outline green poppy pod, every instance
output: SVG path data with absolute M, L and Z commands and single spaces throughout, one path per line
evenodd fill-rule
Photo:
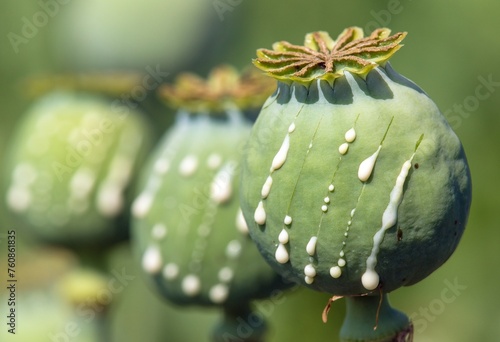
M 7 207 L 22 224 L 35 236 L 46 242 L 75 246 L 95 246 L 104 245 L 124 239 L 128 234 L 124 209 L 131 203 L 130 190 L 133 185 L 135 173 L 150 147 L 150 128 L 140 114 L 130 108 L 114 107 L 110 100 L 97 95 L 78 91 L 52 91 L 37 99 L 16 128 L 8 150 L 5 175 L 6 201 Z
M 246 319 L 251 313 L 247 303 L 252 299 L 268 296 L 284 285 L 279 277 L 262 258 L 248 235 L 248 229 L 241 212 L 238 195 L 241 153 L 250 133 L 252 123 L 248 118 L 249 111 L 256 111 L 272 91 L 273 84 L 253 71 L 239 75 L 233 68 L 225 66 L 213 70 L 206 81 L 192 74 L 181 74 L 174 86 L 165 86 L 160 90 L 161 94 L 170 104 L 179 109 L 175 124 L 165 135 L 151 156 L 142 173 L 141 189 L 132 206 L 134 245 L 147 279 L 161 295 L 171 302 L 181 305 L 219 306 L 224 308 L 226 315 L 224 323 L 216 329 L 214 340 L 221 340 L 238 327 L 238 319 Z M 263 331 L 259 323 L 252 336 L 259 336 Z
M 396 72 L 387 61 L 400 47 L 406 33 L 390 35 L 389 29 L 378 29 L 366 38 L 360 28 L 347 28 L 335 41 L 325 32 L 315 32 L 307 35 L 303 47 L 284 42 L 275 43 L 273 50 L 259 49 L 254 64 L 279 82 L 277 90 L 265 103 L 252 132 L 243 162 L 241 204 L 251 235 L 265 258 L 276 271 L 309 288 L 339 296 L 349 297 L 349 301 L 373 302 L 377 307 L 379 300 L 369 299 L 373 295 L 385 294 L 400 287 L 414 284 L 425 278 L 445 262 L 455 250 L 465 228 L 471 201 L 471 180 L 465 155 L 460 142 L 432 100 L 416 85 Z M 409 320 L 403 316 L 393 319 L 401 326 L 384 328 L 383 319 L 384 305 L 380 306 L 381 318 L 378 331 L 379 337 L 392 338 L 398 329 L 406 330 Z M 366 336 L 356 334 L 348 328 L 341 334 L 345 340 L 371 340 L 373 329 L 368 327 Z

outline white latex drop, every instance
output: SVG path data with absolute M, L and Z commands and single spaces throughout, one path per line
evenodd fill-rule
M 243 215 L 241 208 L 239 208 L 236 218 L 236 226 L 238 230 L 239 231 L 244 234 L 248 234 L 249 233 L 248 228 L 248 226 Z
M 158 273 L 161 270 L 162 266 L 162 259 L 160 250 L 158 246 L 152 246 L 148 247 L 143 255 L 142 260 L 142 266 L 143 268 L 147 273 L 154 274 Z
M 382 146 L 380 145 L 375 153 L 370 156 L 360 163 L 358 171 L 358 177 L 362 182 L 366 182 L 370 177 L 372 173 L 378 156 Z
M 362 285 L 368 290 L 373 290 L 379 285 L 379 277 L 375 270 L 377 262 L 377 255 L 384 237 L 385 231 L 395 225 L 397 221 L 397 214 L 398 208 L 403 198 L 403 188 L 411 166 L 411 162 L 414 156 L 414 153 L 409 160 L 405 161 L 399 174 L 396 180 L 396 183 L 391 192 L 389 202 L 382 216 L 382 226 L 376 233 L 373 238 L 374 245 L 373 245 L 371 253 L 366 262 L 367 269 L 366 270 L 362 277 Z
M 286 160 L 289 148 L 290 142 L 290 138 L 289 134 L 287 134 L 278 152 L 275 156 L 272 162 L 271 170 L 270 171 L 272 172 L 282 167 Z
M 277 248 L 275 255 L 276 260 L 280 263 L 283 264 L 287 263 L 289 260 L 289 256 L 288 252 L 286 248 L 283 244 L 280 243 Z
M 194 296 L 198 294 L 201 289 L 201 283 L 199 277 L 195 275 L 191 274 L 192 275 L 187 275 L 182 281 L 181 286 L 184 293 L 189 296 Z
M 212 287 L 209 291 L 209 297 L 211 301 L 217 304 L 220 304 L 224 302 L 227 298 L 229 293 L 229 289 L 227 285 L 223 284 L 217 284 Z
M 306 247 L 306 251 L 310 256 L 314 256 L 315 252 L 316 252 L 317 238 L 318 237 L 315 236 L 311 237 Z
M 356 133 L 354 128 L 350 128 L 345 134 L 345 138 L 346 142 L 350 143 L 354 141 L 356 137 Z
M 207 161 L 207 165 L 210 169 L 214 170 L 218 168 L 221 165 L 222 161 L 222 156 L 216 153 L 212 153 L 208 158 Z
M 261 197 L 264 199 L 266 199 L 269 195 L 272 185 L 273 180 L 272 177 L 273 176 L 268 176 L 268 177 L 262 188 L 261 193 Z
M 190 176 L 196 172 L 198 165 L 198 160 L 196 156 L 192 155 L 187 155 L 189 156 L 184 157 L 179 166 L 179 173 L 183 176 L 187 177 Z
M 344 143 L 339 146 L 338 150 L 340 154 L 345 155 L 347 152 L 349 147 L 348 143 Z
M 313 277 L 305 276 L 304 279 L 305 282 L 310 285 L 311 284 L 314 282 L 314 278 Z
M 278 240 L 281 244 L 285 244 L 289 242 L 289 237 L 288 232 L 284 229 L 283 228 L 279 235 Z
M 153 196 L 149 193 L 145 192 L 145 193 L 140 194 L 135 200 L 132 205 L 132 215 L 136 218 L 143 218 L 149 211 L 152 205 L 153 200 Z
M 254 215 L 254 219 L 256 223 L 260 225 L 264 225 L 266 221 L 266 214 L 263 203 L 264 202 L 260 201 L 255 211 Z
M 316 270 L 312 264 L 309 264 L 305 266 L 304 270 L 304 274 L 309 277 L 314 278 L 316 275 Z
M 342 272 L 340 267 L 339 266 L 335 266 L 330 268 L 330 275 L 334 278 L 339 278 L 341 276 Z
M 168 263 L 163 269 L 162 273 L 165 279 L 169 280 L 173 280 L 174 279 L 178 276 L 179 272 L 179 267 L 177 264 L 173 263 Z
M 232 186 L 233 175 L 234 171 L 232 167 L 226 166 L 221 169 L 216 175 L 213 180 L 211 184 L 211 193 L 210 191 L 211 198 L 215 203 L 220 204 L 227 202 L 231 197 L 233 191 Z

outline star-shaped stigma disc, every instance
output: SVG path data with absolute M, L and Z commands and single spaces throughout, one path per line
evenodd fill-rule
M 402 46 L 400 42 L 405 38 L 407 32 L 402 32 L 389 36 L 390 30 L 386 28 L 375 29 L 368 37 L 363 37 L 363 29 L 356 27 L 351 27 L 344 30 L 335 41 L 326 32 L 320 31 L 307 34 L 303 47 L 284 41 L 273 44 L 273 50 L 265 49 L 258 49 L 257 54 L 258 58 L 253 61 L 256 66 L 276 79 L 304 82 L 309 82 L 315 79 L 325 79 L 331 81 L 343 75 L 345 70 L 360 75 L 365 75 L 377 65 L 381 65 L 386 61 Z

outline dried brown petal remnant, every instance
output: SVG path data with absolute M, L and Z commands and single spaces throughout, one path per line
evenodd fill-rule
M 276 86 L 274 81 L 263 75 L 253 67 L 240 74 L 233 68 L 229 66 L 220 66 L 212 71 L 206 80 L 190 73 L 181 74 L 177 79 L 174 85 L 165 85 L 160 88 L 159 95 L 173 107 L 178 108 L 183 108 L 195 112 L 214 112 L 227 110 L 226 106 L 235 106 L 241 110 L 260 107 L 265 100 L 272 92 Z
M 307 35 L 303 46 L 295 45 L 285 41 L 274 43 L 273 50 L 265 49 L 258 49 L 257 54 L 258 58 L 253 61 L 255 65 L 276 79 L 304 82 L 309 82 L 315 79 L 321 79 L 332 80 L 341 76 L 346 71 L 361 75 L 365 75 L 372 69 L 388 60 L 402 46 L 400 42 L 405 38 L 407 32 L 402 32 L 389 36 L 390 30 L 386 28 L 381 28 L 374 31 L 367 37 L 363 37 L 363 30 L 357 27 L 351 27 L 344 30 L 335 41 L 327 33 L 322 31 L 311 33 Z

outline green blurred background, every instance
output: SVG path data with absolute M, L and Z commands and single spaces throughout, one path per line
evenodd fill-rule
M 395 31 L 409 31 L 404 47 L 391 60 L 395 69 L 421 86 L 437 104 L 463 142 L 470 164 L 473 180 L 473 203 L 468 226 L 458 249 L 449 261 L 427 279 L 412 287 L 401 289 L 391 294 L 393 306 L 407 313 L 414 320 L 417 342 L 499 341 L 500 336 L 500 301 L 497 291 L 500 232 L 498 223 L 494 223 L 494 214 L 499 204 L 500 120 L 500 67 L 496 64 L 500 54 L 500 46 L 497 34 L 500 30 L 500 3 L 492 0 L 465 1 L 459 0 L 310 1 L 218 0 L 33 0 L 25 1 L 3 0 L 0 4 L 0 157 L 8 146 L 13 129 L 32 102 L 23 94 L 22 79 L 36 74 L 77 70 L 135 69 L 142 72 L 148 67 L 158 67 L 170 75 L 164 80 L 169 83 L 179 71 L 190 70 L 204 74 L 218 63 L 228 63 L 241 67 L 249 63 L 258 47 L 267 47 L 279 39 L 301 44 L 306 32 L 328 30 L 334 37 L 346 27 L 356 25 L 368 31 L 384 25 Z M 81 332 L 70 341 L 95 341 L 93 322 L 80 322 L 77 312 L 61 301 L 56 284 L 59 277 L 73 267 L 74 261 L 69 253 L 42 247 L 18 231 L 18 307 L 18 335 L 6 334 L 7 302 L 5 296 L 6 231 L 15 228 L 2 204 L 0 227 L 0 328 L 0 341 L 52 341 L 51 335 L 64 330 L 68 323 L 76 321 Z M 146 289 L 127 245 L 123 244 L 109 252 L 108 269 L 124 270 L 133 277 L 113 299 L 111 310 L 112 341 L 169 341 L 176 342 L 207 341 L 207 335 L 218 316 L 216 311 L 177 308 L 164 302 Z M 270 341 L 336 341 L 344 310 L 342 301 L 334 303 L 328 324 L 321 323 L 321 314 L 329 295 L 297 289 L 285 294 L 276 303 L 264 302 L 259 306 L 260 313 L 267 318 L 271 328 Z M 490 82 L 478 96 L 477 89 L 486 81 Z M 163 115 L 173 115 L 167 109 Z

